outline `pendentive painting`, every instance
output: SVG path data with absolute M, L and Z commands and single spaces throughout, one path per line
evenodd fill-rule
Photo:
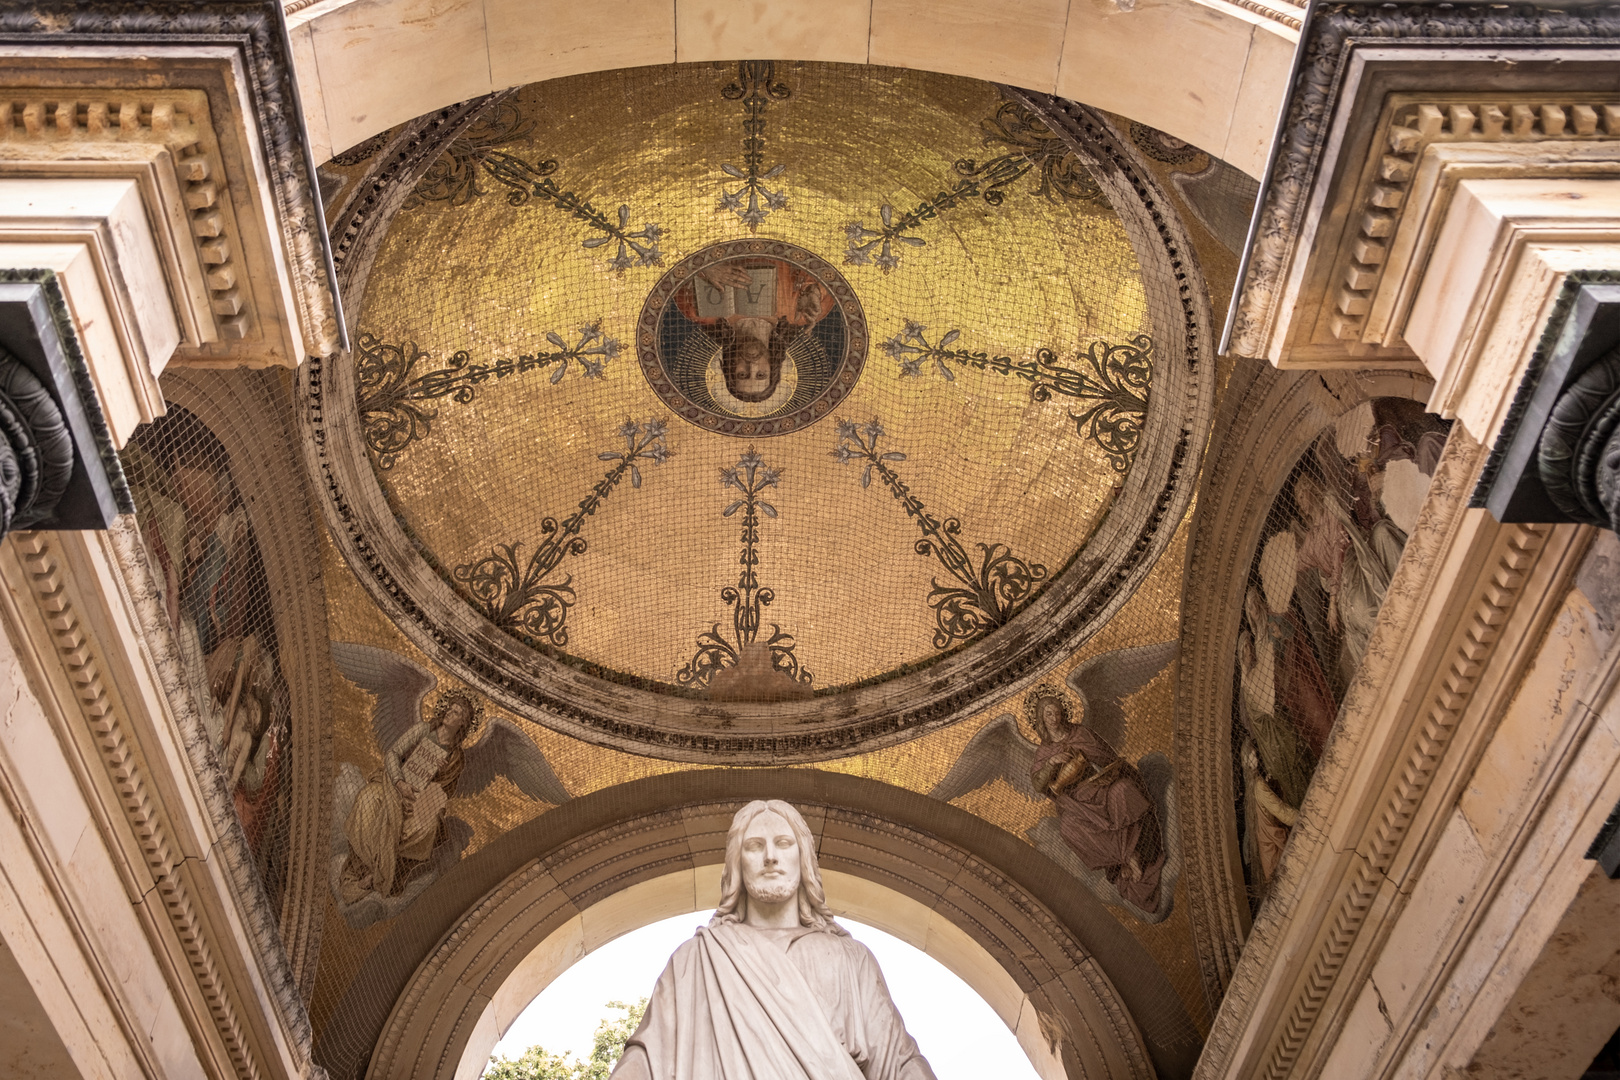
M 269 586 L 256 537 L 225 446 L 195 414 L 170 402 L 166 415 L 138 430 L 120 456 L 136 505 L 139 526 L 208 736 L 273 910 L 279 910 L 286 882 L 290 796 L 288 777 L 291 730 L 291 698 L 283 674 Z
M 1234 740 L 1241 795 L 1240 829 L 1245 870 L 1254 906 L 1266 895 L 1347 691 L 1360 666 L 1382 604 L 1444 446 L 1450 424 L 1407 399 L 1379 398 L 1358 405 L 1320 435 L 1294 468 L 1269 511 L 1245 592 L 1236 666 Z
M 831 411 L 855 383 L 865 359 L 866 339 L 859 304 L 850 288 L 830 264 L 791 244 L 742 241 L 710 246 L 679 264 L 652 290 L 640 320 L 641 367 L 654 391 L 683 418 L 711 430 L 748 437 L 768 436 L 800 429 Z

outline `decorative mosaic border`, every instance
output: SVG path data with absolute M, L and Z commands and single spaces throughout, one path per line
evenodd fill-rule
M 493 629 L 432 570 L 398 525 L 366 456 L 354 408 L 353 370 L 346 356 L 312 359 L 299 373 L 306 458 L 336 541 L 364 586 L 409 637 L 443 666 L 518 715 L 580 738 L 666 759 L 761 764 L 820 760 L 890 745 L 963 719 L 1032 683 L 1073 650 L 1123 605 L 1163 551 L 1190 501 L 1212 410 L 1214 384 L 1207 294 L 1184 228 L 1144 164 L 1099 112 L 1055 98 L 1002 87 L 1004 96 L 1034 111 L 1073 155 L 1089 163 L 1119 213 L 1141 262 L 1159 346 L 1152 411 L 1137 460 L 1100 532 L 1061 577 L 1006 627 L 926 668 L 830 696 L 764 705 L 711 702 L 652 692 L 633 681 L 616 682 L 550 658 Z M 404 204 L 417 180 L 456 136 L 505 95 L 496 95 L 412 122 L 394 135 L 351 189 L 357 193 L 333 223 L 343 284 L 350 303 L 360 304 L 372 260 L 393 214 Z

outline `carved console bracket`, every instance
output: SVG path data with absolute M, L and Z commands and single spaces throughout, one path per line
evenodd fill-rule
M 49 271 L 0 271 L 0 536 L 12 529 L 106 529 L 119 512 L 133 512 L 133 505 L 55 275 Z
M 1571 274 L 1564 287 L 1470 505 L 1486 507 L 1501 522 L 1592 523 L 1620 531 L 1620 273 Z

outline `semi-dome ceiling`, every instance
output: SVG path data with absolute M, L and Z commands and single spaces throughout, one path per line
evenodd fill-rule
M 1211 389 L 1197 362 L 1205 320 L 1177 228 L 1147 175 L 1100 117 L 1071 107 L 1066 129 L 993 85 L 919 72 L 750 62 L 637 69 L 541 83 L 510 95 L 447 149 L 396 213 L 365 280 L 356 352 L 322 381 L 344 408 L 324 410 L 328 449 L 353 458 L 344 547 L 413 638 L 509 706 L 552 726 L 668 754 L 826 755 L 948 721 L 1037 677 L 1108 617 L 1150 567 L 1186 501 Z

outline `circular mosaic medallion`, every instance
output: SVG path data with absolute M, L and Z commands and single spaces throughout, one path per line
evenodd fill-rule
M 685 258 L 662 277 L 649 294 L 637 325 L 637 351 L 642 372 L 658 397 L 685 420 L 716 433 L 748 438 L 768 437 L 801 430 L 832 413 L 859 380 L 869 344 L 863 308 L 847 282 L 831 264 L 799 246 L 776 241 L 746 240 L 712 244 Z

